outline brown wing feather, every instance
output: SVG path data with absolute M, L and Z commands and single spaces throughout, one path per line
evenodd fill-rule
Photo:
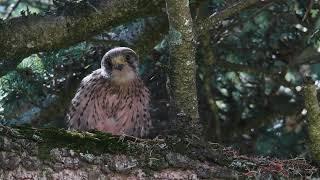
M 72 100 L 69 112 L 67 115 L 67 121 L 69 129 L 75 129 L 86 130 L 93 129 L 95 124 L 98 119 L 96 111 L 96 103 L 95 98 L 97 98 L 97 94 L 101 89 L 103 87 L 108 87 L 110 81 L 108 75 L 104 74 L 102 70 L 98 69 L 87 76 L 83 79 L 77 92 L 75 96 Z

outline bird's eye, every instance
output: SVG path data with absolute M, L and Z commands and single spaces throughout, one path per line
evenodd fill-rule
M 131 57 L 128 53 L 126 56 L 125 54 L 125 58 L 127 62 L 130 62 L 131 61 Z
M 111 61 L 107 61 L 107 66 L 111 68 L 112 66 L 112 65 Z

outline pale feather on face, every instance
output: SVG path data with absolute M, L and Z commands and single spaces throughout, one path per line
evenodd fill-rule
M 112 66 L 111 71 L 111 81 L 117 84 L 122 84 L 127 83 L 137 78 L 138 78 L 137 72 L 135 68 L 134 70 L 134 67 L 130 65 L 122 55 L 118 55 L 120 56 L 114 57 L 111 61 Z M 117 68 L 113 68 L 116 67 L 120 65 L 121 69 Z

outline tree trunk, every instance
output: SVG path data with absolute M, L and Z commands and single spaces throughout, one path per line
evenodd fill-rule
M 174 112 L 178 115 L 185 115 L 191 118 L 191 122 L 175 122 L 178 124 L 184 125 L 184 129 L 187 131 L 188 127 L 195 127 L 199 126 L 198 102 L 197 99 L 196 76 L 195 49 L 194 42 L 195 44 L 192 19 L 190 13 L 189 4 L 189 0 L 166 0 L 167 11 L 169 22 L 169 40 L 170 62 L 170 70 L 169 75 L 170 85 L 170 89 L 174 104 L 173 105 L 175 109 Z
M 320 125 L 320 110 L 319 103 L 317 97 L 317 90 L 315 85 L 313 84 L 307 84 L 304 88 L 304 96 L 305 106 L 307 110 L 308 124 L 308 129 L 310 141 L 309 145 L 314 156 L 314 159 L 320 162 L 320 131 L 319 133 Z

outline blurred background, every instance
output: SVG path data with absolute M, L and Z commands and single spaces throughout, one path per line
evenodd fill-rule
M 201 48 L 201 43 L 199 43 L 197 59 L 197 70 L 199 103 L 201 120 L 205 127 L 209 141 L 218 142 L 232 146 L 244 153 L 282 158 L 309 157 L 309 152 L 307 146 L 306 112 L 301 94 L 302 83 L 305 76 L 311 76 L 317 83 L 320 75 L 319 53 L 320 49 L 319 32 L 320 21 L 319 10 L 319 0 L 282 0 L 281 1 L 248 9 L 212 28 L 209 34 L 210 38 L 210 49 Z M 143 21 L 138 20 L 128 25 L 120 26 L 91 39 L 68 48 L 57 51 L 37 53 L 22 59 L 14 71 L 10 71 L 0 78 L 0 122 L 7 125 L 28 124 L 38 127 L 65 127 L 65 116 L 71 99 L 82 78 L 100 67 L 100 61 L 105 52 L 115 46 L 131 46 L 127 42 L 123 42 L 120 37 L 126 37 L 126 33 L 135 31 Z M 141 54 L 140 72 L 152 93 L 152 115 L 155 122 L 155 131 L 159 133 L 167 127 L 169 102 L 166 90 L 168 51 L 166 35 L 152 48 L 148 49 Z M 0 0 L 0 18 L 7 19 L 34 13 L 46 13 L 56 11 L 66 3 L 61 0 Z M 190 0 L 193 19 L 199 19 L 204 18 L 224 9 L 237 1 L 211 0 Z M 206 57 L 208 51 L 214 52 L 216 61 L 209 66 Z M 104 41 L 111 36 L 120 38 L 117 42 Z

